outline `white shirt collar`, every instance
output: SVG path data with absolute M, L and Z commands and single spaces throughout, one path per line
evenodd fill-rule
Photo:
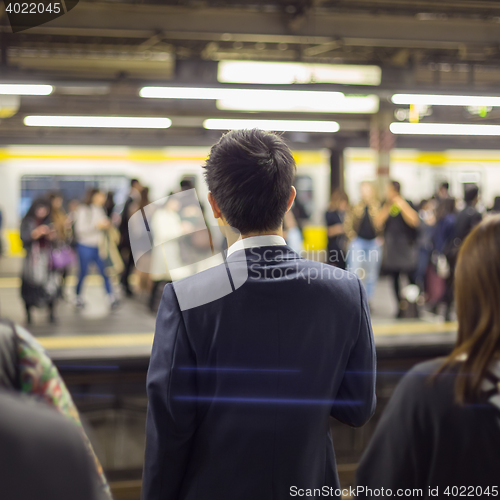
M 287 244 L 284 238 L 278 235 L 260 235 L 246 238 L 238 240 L 228 248 L 227 257 L 236 251 L 254 247 L 277 246 L 282 246 Z

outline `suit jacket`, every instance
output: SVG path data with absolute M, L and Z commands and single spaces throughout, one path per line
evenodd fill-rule
M 240 250 L 230 255 L 224 265 L 231 279 L 232 293 L 222 296 L 216 267 L 165 287 L 159 311 L 147 382 L 149 400 L 143 494 L 145 500 L 273 500 L 290 498 L 290 488 L 339 487 L 334 453 L 329 427 L 330 415 L 351 426 L 360 426 L 369 419 L 375 408 L 375 353 L 366 296 L 362 284 L 356 276 L 334 267 L 302 259 L 287 246 L 270 246 Z M 192 296 L 202 297 L 204 292 L 207 303 L 188 308 Z M 246 280 L 239 279 L 248 272 Z
M 97 500 L 98 494 L 96 478 L 88 455 L 77 429 L 55 410 L 40 403 L 36 403 L 5 392 L 0 392 L 0 483 L 1 499 L 9 500 Z

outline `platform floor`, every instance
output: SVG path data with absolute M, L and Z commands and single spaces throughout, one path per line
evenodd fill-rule
M 133 299 L 122 298 L 121 305 L 116 310 L 111 311 L 103 286 L 102 277 L 95 275 L 88 276 L 84 287 L 83 296 L 87 306 L 82 310 L 77 310 L 74 305 L 76 277 L 72 275 L 66 280 L 65 299 L 58 302 L 56 324 L 49 324 L 47 310 L 35 309 L 33 313 L 33 322 L 28 329 L 38 338 L 44 346 L 54 357 L 69 356 L 78 351 L 80 357 L 84 351 L 90 356 L 103 357 L 114 356 L 118 353 L 123 356 L 140 356 L 149 355 L 152 343 L 155 321 L 155 316 L 147 309 L 147 295 L 138 293 Z M 388 279 L 382 277 L 378 283 L 372 309 L 372 323 L 377 346 L 453 344 L 456 334 L 456 322 L 445 323 L 442 317 L 424 311 L 418 320 L 395 320 L 396 302 Z M 0 312 L 2 316 L 22 325 L 26 324 L 24 306 L 20 296 L 20 274 L 22 258 L 0 258 Z

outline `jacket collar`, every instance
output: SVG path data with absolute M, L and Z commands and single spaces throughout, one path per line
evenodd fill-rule
M 276 235 L 260 235 L 246 238 L 238 240 L 234 244 L 230 246 L 227 252 L 228 257 L 235 252 L 242 249 L 246 249 L 259 247 L 276 246 L 286 246 L 286 242 L 282 236 Z
M 300 255 L 298 254 L 287 245 L 281 245 L 254 246 L 249 248 L 241 248 L 229 254 L 227 257 L 227 262 L 235 262 L 242 261 L 263 263 L 270 262 L 274 262 L 287 261 L 301 259 Z

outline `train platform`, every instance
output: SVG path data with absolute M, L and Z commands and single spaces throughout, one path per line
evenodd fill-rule
M 33 314 L 33 323 L 28 327 L 55 360 L 88 359 L 120 359 L 149 357 L 154 334 L 155 315 L 150 312 L 147 306 L 148 295 L 138 291 L 133 298 L 122 298 L 119 308 L 111 311 L 104 290 L 101 276 L 89 275 L 86 280 L 83 293 L 86 306 L 83 310 L 76 309 L 74 290 L 77 277 L 73 274 L 67 278 L 63 299 L 59 300 L 57 306 L 57 320 L 55 324 L 49 324 L 47 310 L 36 309 Z M 390 355 L 397 351 L 429 350 L 430 355 L 435 350 L 449 349 L 456 339 L 456 322 L 444 322 L 442 317 L 424 311 L 418 320 L 394 320 L 395 303 L 389 281 L 382 277 L 378 284 L 372 308 L 372 322 L 377 351 L 383 355 Z M 1 258 L 0 263 L 0 314 L 21 325 L 25 325 L 25 312 L 19 289 L 22 258 Z M 120 288 L 115 281 L 115 289 Z
M 114 497 L 118 500 L 130 499 L 139 500 L 145 438 L 144 434 L 147 404 L 146 377 L 154 334 L 155 316 L 147 307 L 147 295 L 137 292 L 133 298 L 122 298 L 120 306 L 111 312 L 100 275 L 89 275 L 86 280 L 83 293 L 86 306 L 82 311 L 75 308 L 75 293 L 76 277 L 73 273 L 67 279 L 64 298 L 57 303 L 57 323 L 51 324 L 48 320 L 48 310 L 34 310 L 32 323 L 28 328 L 37 338 L 55 362 L 79 410 L 87 432 L 110 481 Z M 389 280 L 382 277 L 378 284 L 372 307 L 372 321 L 378 361 L 377 390 L 378 404 L 376 414 L 366 426 L 360 429 L 348 428 L 332 420 L 331 430 L 336 452 L 341 485 L 352 486 L 358 461 L 398 381 L 416 363 L 450 352 L 455 341 L 457 326 L 455 322 L 444 322 L 441 317 L 424 312 L 418 320 L 394 320 L 396 306 Z M 25 326 L 25 310 L 20 294 L 22 258 L 0 258 L 0 315 Z M 115 279 L 114 286 L 119 289 Z

